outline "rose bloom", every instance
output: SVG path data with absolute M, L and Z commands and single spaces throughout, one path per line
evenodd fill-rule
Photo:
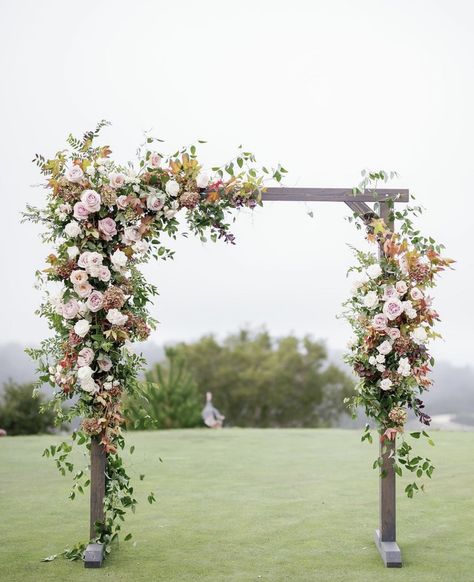
M 146 253 L 149 247 L 149 243 L 146 241 L 140 240 L 142 241 L 137 241 L 132 247 L 135 253 L 139 254 L 143 254 Z
M 384 288 L 383 299 L 384 300 L 386 300 L 399 297 L 398 296 L 398 292 L 397 292 L 395 287 L 391 286 L 387 286 Z
M 376 330 L 381 331 L 385 330 L 388 321 L 386 316 L 382 314 L 378 314 L 374 316 L 372 323 L 372 325 Z
M 124 174 L 120 173 L 110 173 L 109 178 L 110 186 L 115 189 L 122 188 L 125 184 L 126 178 Z
M 88 265 L 89 255 L 92 253 L 89 251 L 84 251 L 79 257 L 78 262 L 78 266 L 84 269 L 86 269 Z
M 392 350 L 392 346 L 390 342 L 385 340 L 384 342 L 377 347 L 377 352 L 378 350 L 379 354 L 385 355 L 389 354 Z
M 100 210 L 101 204 L 101 196 L 94 190 L 87 189 L 89 190 L 84 190 L 81 196 L 81 201 L 84 205 L 88 212 L 96 212 Z
M 126 195 L 119 195 L 121 196 L 117 197 L 116 203 L 118 207 L 118 208 L 123 209 L 123 210 L 127 208 L 129 204 L 128 196 Z
M 148 161 L 148 166 L 154 168 L 158 168 L 160 165 L 162 159 L 160 155 L 156 153 L 150 153 L 150 155 Z
M 112 361 L 110 357 L 106 355 L 102 354 L 97 359 L 97 363 L 99 367 L 102 371 L 107 372 L 112 368 Z
M 81 349 L 78 355 L 77 365 L 80 367 L 89 366 L 92 362 L 94 358 L 94 351 L 90 348 L 86 347 L 82 349 Z
M 87 320 L 83 319 L 77 322 L 74 326 L 74 331 L 78 336 L 83 338 L 88 333 L 90 328 L 90 324 Z
M 72 246 L 67 248 L 67 252 L 69 259 L 73 259 L 79 254 L 79 250 L 77 246 Z
M 82 270 L 78 269 L 79 270 L 73 270 L 70 276 L 70 280 L 73 284 L 74 285 L 78 285 L 86 283 L 88 279 L 88 276 L 86 272 Z
M 180 187 L 179 186 L 178 182 L 174 180 L 169 180 L 166 184 L 165 190 L 168 195 L 171 196 L 176 197 L 179 192 Z
M 374 264 L 368 266 L 366 272 L 370 279 L 375 279 L 379 277 L 382 273 L 382 269 L 378 263 L 374 263 Z
M 88 297 L 86 303 L 87 306 L 90 311 L 95 313 L 101 309 L 103 305 L 103 295 L 100 291 L 94 290 Z
M 421 300 L 424 296 L 423 292 L 419 289 L 420 288 L 415 287 L 410 291 L 410 295 L 412 299 L 416 301 Z
M 79 297 L 84 298 L 88 297 L 91 293 L 93 289 L 91 285 L 87 282 L 75 285 L 74 286 L 74 290 Z
M 202 171 L 197 175 L 196 182 L 198 188 L 205 188 L 208 186 L 210 179 L 209 175 L 206 172 Z
M 125 267 L 127 263 L 127 257 L 123 251 L 119 250 L 117 250 L 111 255 L 110 259 L 115 269 L 119 270 Z
M 79 225 L 76 221 L 72 221 L 66 225 L 64 229 L 65 234 L 70 238 L 74 238 L 80 235 L 82 231 L 81 227 Z
M 164 205 L 163 201 L 155 195 L 151 195 L 147 197 L 147 201 L 146 203 L 149 210 L 156 212 L 162 209 Z
M 88 311 L 88 309 L 84 301 L 78 301 L 79 310 L 79 314 L 83 317 Z
M 105 266 L 101 265 L 98 270 L 98 274 L 97 276 L 100 281 L 104 282 L 108 282 L 111 278 L 111 274 L 109 268 Z
M 112 218 L 108 217 L 98 221 L 98 229 L 101 233 L 104 240 L 109 241 L 117 234 L 117 230 L 115 221 Z
M 407 283 L 405 281 L 401 280 L 396 283 L 395 287 L 397 291 L 400 295 L 402 295 L 406 293 L 408 289 Z
M 78 315 L 79 311 L 79 305 L 77 301 L 77 300 L 72 298 L 66 303 L 62 306 L 62 314 L 65 319 L 73 319 Z
M 425 328 L 420 326 L 420 327 L 415 328 L 411 334 L 411 336 L 414 342 L 418 344 L 423 344 L 428 338 Z
M 65 175 L 66 179 L 70 182 L 77 183 L 81 181 L 84 175 L 82 168 L 78 165 L 75 164 L 68 169 L 66 170 Z
M 374 291 L 370 291 L 364 296 L 363 301 L 364 306 L 370 309 L 373 309 L 379 302 L 379 300 L 376 292 Z
M 89 212 L 85 205 L 81 202 L 76 202 L 74 206 L 74 209 L 73 214 L 76 219 L 80 220 L 84 220 L 88 218 Z
M 381 382 L 380 384 L 380 388 L 385 391 L 387 391 L 391 389 L 393 385 L 392 381 L 388 378 L 384 378 Z
M 399 329 L 394 327 L 390 327 L 385 330 L 390 339 L 395 340 L 399 338 L 401 334 Z
M 122 242 L 127 245 L 130 245 L 140 239 L 140 235 L 139 230 L 133 227 L 126 227 L 123 234 L 122 238 Z
M 123 314 L 117 309 L 114 308 L 109 310 L 106 316 L 106 319 L 113 325 L 115 325 L 120 326 L 125 324 L 128 319 L 127 315 Z
M 383 312 L 389 320 L 394 320 L 402 314 L 403 310 L 403 306 L 401 302 L 398 298 L 394 298 L 388 300 L 384 303 Z

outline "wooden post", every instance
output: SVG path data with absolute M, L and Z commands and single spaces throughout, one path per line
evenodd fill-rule
M 90 458 L 91 458 L 90 485 L 90 541 L 94 540 L 96 533 L 95 522 L 103 523 L 105 519 L 104 508 L 105 486 L 106 454 L 99 437 L 91 437 Z M 84 559 L 86 568 L 98 568 L 102 566 L 103 558 L 103 544 L 89 543 L 85 551 Z
M 396 542 L 396 474 L 394 468 L 396 444 L 394 440 L 386 440 L 380 443 L 380 456 L 382 459 L 382 465 L 381 470 L 383 475 L 379 481 L 379 495 L 380 527 L 375 533 L 375 541 L 386 567 L 402 567 L 401 552 Z M 394 223 L 390 206 L 388 202 L 380 202 L 378 205 L 378 213 L 380 217 L 384 219 L 385 223 L 390 230 L 394 231 Z M 383 248 L 379 249 L 379 257 L 383 256 Z

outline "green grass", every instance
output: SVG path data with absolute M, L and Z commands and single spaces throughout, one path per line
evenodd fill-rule
M 0 439 L 0 581 L 83 581 L 87 580 L 184 582 L 193 581 L 271 581 L 368 582 L 377 580 L 421 582 L 474 581 L 472 543 L 474 463 L 473 450 L 474 433 L 436 433 L 436 448 L 419 445 L 438 466 L 426 492 L 408 501 L 399 486 L 398 505 L 398 538 L 405 566 L 400 570 L 384 570 L 372 538 L 378 519 L 378 489 L 376 472 L 370 468 L 377 446 L 360 443 L 358 432 L 337 430 L 250 430 L 230 429 L 221 431 L 197 430 L 129 434 L 129 443 L 137 446 L 134 455 L 126 459 L 135 475 L 146 473 L 145 481 L 135 480 L 140 506 L 127 522 L 134 538 L 117 546 L 102 570 L 85 570 L 81 562 L 69 562 L 61 558 L 49 563 L 40 563 L 41 558 L 61 551 L 65 545 L 88 537 L 88 497 L 70 502 L 67 496 L 70 481 L 58 475 L 52 461 L 41 458 L 42 449 L 55 440 L 50 437 L 21 437 Z M 159 503 L 151 506 L 145 500 L 149 490 L 154 490 Z

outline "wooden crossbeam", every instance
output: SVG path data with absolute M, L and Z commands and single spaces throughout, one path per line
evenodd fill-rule
M 409 189 L 388 189 L 366 190 L 365 192 L 354 194 L 352 188 L 323 188 L 281 187 L 270 187 L 266 191 L 262 196 L 262 201 L 322 201 L 345 202 L 381 202 L 389 200 L 393 200 L 397 202 L 409 202 Z

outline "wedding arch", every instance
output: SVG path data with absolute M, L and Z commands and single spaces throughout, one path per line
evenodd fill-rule
M 417 475 L 430 477 L 434 468 L 430 460 L 411 455 L 412 448 L 403 437 L 407 408 L 411 408 L 423 424 L 430 424 L 419 395 L 429 387 L 429 366 L 434 363 L 426 348 L 428 340 L 438 335 L 431 329 L 438 317 L 425 290 L 434 285 L 435 276 L 452 262 L 441 256 L 442 246 L 420 234 L 411 220 L 422 209 L 406 206 L 410 199 L 409 190 L 378 188 L 391 177 L 384 171 L 366 173 L 358 188 L 308 188 L 266 187 L 266 178 L 280 183 L 287 170 L 280 165 L 274 168 L 258 167 L 254 155 L 240 148 L 235 159 L 206 173 L 199 163 L 195 144 L 165 157 L 158 151 L 162 141 L 148 136 L 138 152 L 138 163 L 121 166 L 111 161 L 109 147 L 94 145 L 105 122 L 81 138 L 68 137 L 69 150 L 62 150 L 49 160 L 38 154 L 34 160 L 47 180 L 47 204 L 42 210 L 28 205 L 23 218 L 47 226 L 42 239 L 56 249 L 47 259 L 48 267 L 36 275 L 45 289 L 45 299 L 37 313 L 47 319 L 55 335 L 43 341 L 40 348 L 28 351 L 38 362 L 38 387 L 47 382 L 54 388 L 52 403 L 60 422 L 80 416 L 82 426 L 72 434 L 72 441 L 90 448 L 90 467 L 76 471 L 68 456 L 73 446 L 66 441 L 46 449 L 43 456 L 52 457 L 61 473 L 73 475 L 72 498 L 90 485 L 90 544 L 80 543 L 62 553 L 70 559 L 84 558 L 86 567 L 100 567 L 114 540 L 118 538 L 127 508 L 135 509 L 136 501 L 130 479 L 119 452 L 126 445 L 120 427 L 123 422 L 121 404 L 122 396 L 138 389 L 137 375 L 145 360 L 130 349 L 131 342 L 145 340 L 155 324 L 146 307 L 157 289 L 145 280 L 138 267 L 150 258 L 170 259 L 174 253 L 161 240 L 164 233 L 175 239 L 178 234 L 177 212 L 182 211 L 189 230 L 202 238 L 207 231 L 212 239 L 235 243 L 227 218 L 230 212 L 243 207 L 252 208 L 266 201 L 312 201 L 344 203 L 351 209 L 356 226 L 366 228 L 368 241 L 374 244 L 378 253 L 356 252 L 357 263 L 352 269 L 356 276 L 353 294 L 345 304 L 345 316 L 355 333 L 347 359 L 359 377 L 354 397 L 347 403 L 354 408 L 363 407 L 367 415 L 375 421 L 380 437 L 380 453 L 373 467 L 379 469 L 380 489 L 380 524 L 374 539 L 387 568 L 403 564 L 396 538 L 396 475 L 402 473 L 402 467 Z M 419 488 L 415 481 L 404 489 L 410 498 Z M 424 431 L 410 433 L 414 439 L 430 436 Z M 368 425 L 361 440 L 373 440 Z M 74 396 L 73 404 L 66 410 L 61 405 Z M 393 230 L 396 219 L 401 224 L 399 235 Z M 54 293 L 49 287 L 52 282 L 60 286 Z M 147 501 L 155 501 L 152 491 Z

